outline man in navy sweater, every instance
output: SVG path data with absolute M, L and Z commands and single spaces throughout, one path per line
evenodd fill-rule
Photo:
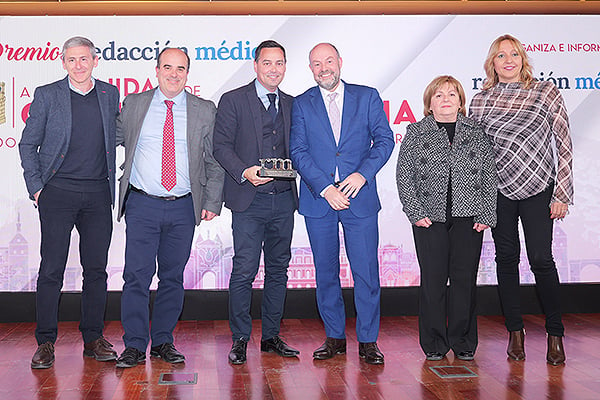
M 62 63 L 69 76 L 61 80 L 36 89 L 19 146 L 20 155 L 27 189 L 39 212 L 41 232 L 41 258 L 36 291 L 36 311 L 37 325 L 35 333 L 38 347 L 31 361 L 31 369 L 50 368 L 54 362 L 54 344 L 57 338 L 58 306 L 73 226 L 78 230 L 80 259 L 83 270 L 83 285 L 80 329 L 84 343 L 84 355 L 100 361 L 116 360 L 116 354 L 111 345 L 103 336 L 107 283 L 106 265 L 112 232 L 112 206 L 115 189 L 115 149 L 116 119 L 118 112 L 119 95 L 117 87 L 92 78 L 92 72 L 99 62 L 92 41 L 82 37 L 74 37 L 67 40 L 63 46 Z

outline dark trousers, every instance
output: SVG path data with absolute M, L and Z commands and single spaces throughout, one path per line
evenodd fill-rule
M 79 234 L 79 247 L 80 261 L 83 271 L 83 287 L 81 305 L 81 319 L 79 327 L 85 343 L 93 341 L 102 336 L 104 325 L 104 316 L 107 292 L 107 275 L 106 270 L 108 251 L 112 233 L 111 193 L 107 182 L 104 192 L 73 192 L 46 185 L 40 195 L 38 201 L 41 232 L 41 262 L 37 281 L 36 302 L 36 311 L 37 325 L 35 333 L 38 344 L 57 341 L 58 306 L 69 249 L 72 229 L 76 228 Z
M 193 203 L 191 196 L 171 201 L 152 198 L 136 192 L 130 192 L 126 204 L 125 218 L 127 226 L 126 233 L 125 265 L 123 274 L 124 284 L 121 302 L 121 320 L 124 331 L 123 341 L 126 347 L 133 347 L 145 353 L 151 335 L 152 346 L 158 346 L 164 343 L 173 343 L 173 332 L 182 310 L 184 297 L 183 276 L 184 269 L 189 259 L 195 226 Z M 157 292 L 153 307 L 151 330 L 150 328 L 149 297 L 149 287 L 156 272 L 159 280 Z
M 445 223 L 434 222 L 429 228 L 413 226 L 415 245 L 421 273 L 419 297 L 419 336 L 421 347 L 425 353 L 434 352 L 446 354 L 450 348 L 456 353 L 464 351 L 475 351 L 478 343 L 476 312 L 476 280 L 482 244 L 483 233 L 473 229 L 473 218 L 461 218 L 449 217 Z
M 559 279 L 552 253 L 553 220 L 551 219 L 549 206 L 553 191 L 553 185 L 541 193 L 523 200 L 511 200 L 498 192 L 497 210 L 498 220 L 496 228 L 492 230 L 496 251 L 496 256 L 498 287 L 506 325 L 508 331 L 518 331 L 524 327 L 520 306 L 520 284 L 519 275 L 520 245 L 518 227 L 518 221 L 520 217 L 523 229 L 527 254 L 531 270 L 535 276 L 536 288 L 544 312 L 546 316 L 546 329 L 549 335 L 564 336 L 564 330 L 560 309 L 559 290 Z
M 287 286 L 287 272 L 291 255 L 291 242 L 294 223 L 294 201 L 292 190 L 276 194 L 257 193 L 251 204 L 244 212 L 232 212 L 232 225 L 234 249 L 233 266 L 229 284 L 229 321 L 233 340 L 249 339 L 252 327 L 250 311 L 252 292 L 252 285 L 259 268 L 261 249 L 264 254 L 264 268 L 265 274 L 261 313 L 262 319 L 262 339 L 267 340 L 279 334 Z
M 363 218 L 356 217 L 350 210 L 337 211 L 330 209 L 326 215 L 320 218 L 304 217 L 314 258 L 317 285 L 316 292 L 319 312 L 324 324 L 327 337 L 340 339 L 345 337 L 345 310 L 340 280 L 340 252 L 339 225 L 341 224 L 344 232 L 345 252 L 348 258 L 354 282 L 354 299 L 356 311 L 356 332 L 358 341 L 364 343 L 377 342 L 380 322 L 380 290 L 378 252 L 378 214 Z

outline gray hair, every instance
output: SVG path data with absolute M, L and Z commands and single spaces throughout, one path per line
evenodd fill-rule
M 84 46 L 89 48 L 91 54 L 93 59 L 97 58 L 96 49 L 92 41 L 84 37 L 78 36 L 70 38 L 64 43 L 62 51 L 62 58 L 64 61 L 64 54 L 67 49 L 75 47 Z

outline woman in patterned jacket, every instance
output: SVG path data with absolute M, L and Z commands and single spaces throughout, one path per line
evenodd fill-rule
M 532 68 L 522 44 L 509 34 L 496 39 L 491 45 L 484 66 L 487 76 L 482 91 L 475 95 L 470 106 L 471 117 L 480 122 L 493 144 L 498 174 L 498 225 L 492 232 L 495 244 L 499 292 L 509 338 L 507 353 L 512 360 L 525 359 L 524 342 L 524 326 L 520 308 L 519 277 L 520 243 L 518 229 L 518 219 L 522 224 L 530 267 L 535 277 L 536 286 L 546 318 L 547 344 L 547 362 L 553 365 L 564 364 L 565 356 L 562 340 L 564 330 L 560 310 L 558 276 L 552 253 L 553 220 L 564 218 L 573 199 L 572 149 L 567 112 L 561 96 L 554 83 L 534 80 Z
M 457 359 L 473 360 L 477 344 L 477 322 L 475 312 L 476 282 L 484 230 L 496 225 L 496 174 L 491 144 L 478 124 L 465 116 L 465 95 L 461 84 L 452 76 L 439 76 L 426 87 L 423 97 L 425 118 L 407 127 L 407 133 L 400 147 L 396 177 L 399 195 L 404 211 L 412 225 L 416 251 L 421 273 L 419 297 L 419 332 L 420 344 L 428 360 L 441 360 L 451 348 Z

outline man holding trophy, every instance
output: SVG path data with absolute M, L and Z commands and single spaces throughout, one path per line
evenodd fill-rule
M 214 132 L 214 156 L 226 171 L 224 190 L 225 206 L 231 210 L 234 249 L 233 266 L 229 286 L 229 319 L 233 343 L 228 359 L 233 365 L 246 363 L 246 351 L 252 328 L 250 309 L 253 282 L 258 272 L 261 252 L 264 248 L 265 277 L 262 304 L 262 329 L 261 352 L 273 352 L 284 357 L 295 357 L 300 353 L 286 344 L 279 336 L 280 325 L 287 286 L 287 271 L 291 255 L 290 249 L 294 222 L 294 212 L 297 207 L 297 192 L 294 172 L 290 173 L 289 156 L 289 138 L 293 97 L 284 93 L 278 88 L 284 77 L 286 68 L 285 49 L 277 42 L 270 40 L 260 43 L 255 52 L 254 70 L 257 78 L 246 85 L 225 93 L 219 103 Z

